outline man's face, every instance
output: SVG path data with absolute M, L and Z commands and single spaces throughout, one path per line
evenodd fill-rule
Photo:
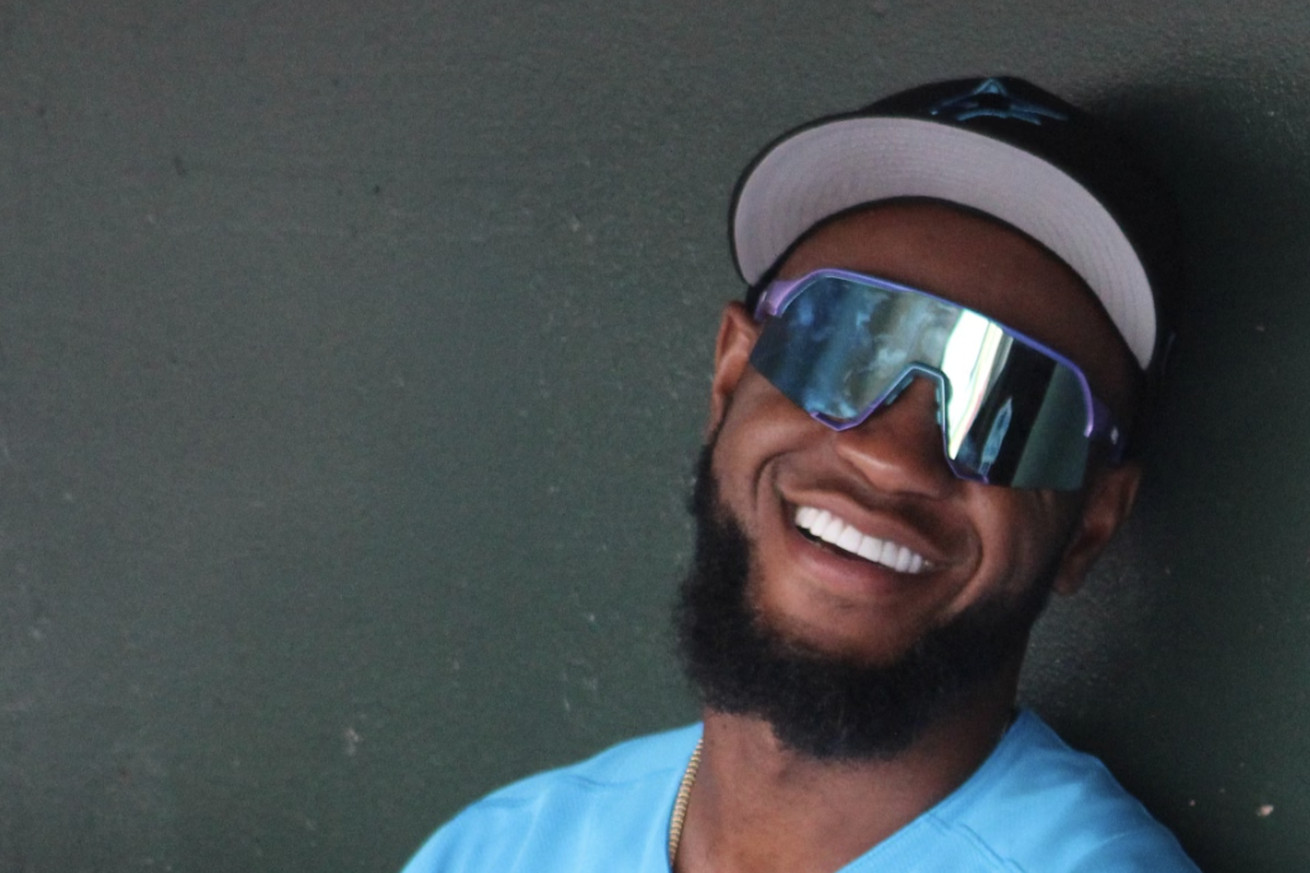
M 717 436 L 709 465 L 722 509 L 749 545 L 746 596 L 756 621 L 790 644 L 852 665 L 895 665 L 921 641 L 959 618 L 1006 604 L 1032 603 L 1035 586 L 1071 592 L 1130 506 L 1137 481 L 1134 469 L 1098 470 L 1079 493 L 1010 489 L 955 478 L 945 463 L 932 383 L 922 378 L 859 427 L 840 432 L 822 426 L 788 400 L 746 363 L 759 328 L 738 305 L 728 309 L 720 335 L 713 391 L 711 427 Z M 1094 392 L 1124 418 L 1133 386 L 1132 361 L 1104 313 L 1066 266 L 1022 235 L 982 218 L 940 205 L 903 202 L 855 212 L 818 229 L 796 247 L 781 268 L 780 278 L 796 277 L 820 268 L 843 268 L 918 287 L 982 312 L 1062 352 L 1086 371 Z M 881 544 L 874 561 L 820 540 L 804 528 L 821 512 L 853 530 L 845 543 Z

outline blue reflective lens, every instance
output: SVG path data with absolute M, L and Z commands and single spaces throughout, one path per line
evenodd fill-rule
M 1078 489 L 1083 483 L 1091 442 L 1101 438 L 1110 443 L 1113 458 L 1122 452 L 1122 436 L 1103 405 L 1091 395 L 1084 374 L 1063 356 L 983 315 L 927 293 L 871 277 L 835 270 L 822 270 L 797 280 L 775 283 L 764 291 L 756 316 L 766 320 L 750 363 L 792 401 L 831 428 L 856 427 L 919 376 L 935 380 L 945 456 L 959 477 L 1020 488 Z

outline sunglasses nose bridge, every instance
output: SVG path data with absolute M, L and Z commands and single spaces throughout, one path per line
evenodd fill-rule
M 943 409 L 949 397 L 949 386 L 946 379 L 939 371 L 921 364 L 911 364 L 872 401 L 866 405 L 860 413 L 850 418 L 836 418 L 817 412 L 811 414 L 833 430 L 843 431 L 859 427 L 893 404 L 908 390 L 921 380 L 930 383 L 933 387 L 934 420 L 939 428 L 943 428 L 944 414 Z
M 915 363 L 907 366 L 881 400 L 873 409 L 874 413 L 879 408 L 891 405 L 909 388 L 919 380 L 926 380 L 933 385 L 936 414 L 936 420 L 940 424 L 942 417 L 941 407 L 947 400 L 948 386 L 944 377 L 939 371 L 922 364 Z
M 907 371 L 888 394 L 859 423 L 842 429 L 835 435 L 838 454 L 854 466 L 874 485 L 885 490 L 942 496 L 955 480 L 944 454 L 939 409 L 940 383 L 930 374 Z
M 915 377 L 914 373 L 910 371 L 906 371 L 887 391 L 879 402 L 870 410 L 870 414 L 877 411 L 880 408 L 890 406 L 896 401 L 913 382 Z

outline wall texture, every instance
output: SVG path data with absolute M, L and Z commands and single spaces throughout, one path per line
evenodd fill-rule
M 724 216 L 734 175 L 757 147 L 788 126 L 922 80 L 987 71 L 1020 73 L 1129 123 L 1179 194 L 1195 287 L 1180 309 L 1175 378 L 1140 511 L 1085 593 L 1057 606 L 1040 635 L 1025 694 L 1076 742 L 1102 754 L 1212 873 L 1303 870 L 1310 853 L 1310 464 L 1297 421 L 1310 425 L 1310 245 L 1310 10 L 1294 0 L 1101 2 L 603 0 L 296 2 L 292 0 L 9 0 L 0 6 L 0 869 L 7 871 L 391 871 L 454 810 L 504 780 L 695 715 L 669 652 L 667 605 L 690 546 L 683 497 L 699 438 L 717 308 L 739 291 L 726 254 Z

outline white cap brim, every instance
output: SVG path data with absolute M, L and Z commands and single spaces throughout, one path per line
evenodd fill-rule
M 773 147 L 753 168 L 739 190 L 732 219 L 733 244 L 739 270 L 748 283 L 754 284 L 801 236 L 820 221 L 855 206 L 898 197 L 926 197 L 956 203 L 996 217 L 1041 243 L 1073 269 L 1096 295 L 1142 368 L 1149 366 L 1156 338 L 1156 316 L 1151 286 L 1139 256 L 1113 216 L 1083 185 L 1049 162 L 1002 141 L 963 129 L 920 119 L 888 117 L 850 117 L 802 130 Z

